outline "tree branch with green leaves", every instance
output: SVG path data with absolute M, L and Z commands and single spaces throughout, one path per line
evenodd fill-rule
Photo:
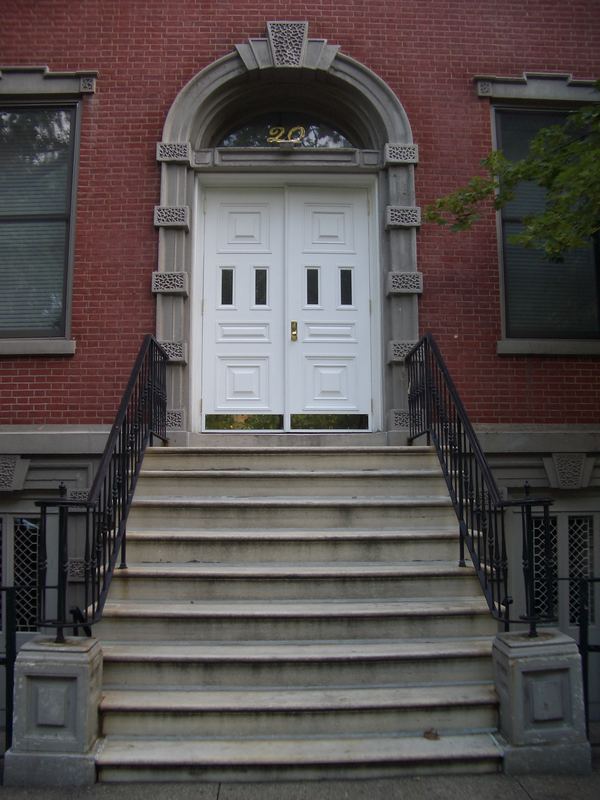
M 563 125 L 550 126 L 539 131 L 531 141 L 527 157 L 512 162 L 500 151 L 494 151 L 480 162 L 486 174 L 472 177 L 465 186 L 438 199 L 424 210 L 425 220 L 450 227 L 454 232 L 469 229 L 481 216 L 483 207 L 491 202 L 494 208 L 501 209 L 514 198 L 516 187 L 524 181 L 533 182 L 545 190 L 545 208 L 542 212 L 525 217 L 523 231 L 509 238 L 512 243 L 543 251 L 550 260 L 560 260 L 567 250 L 588 245 L 590 237 L 600 231 L 600 103 L 569 113 Z M 600 92 L 600 81 L 595 86 Z

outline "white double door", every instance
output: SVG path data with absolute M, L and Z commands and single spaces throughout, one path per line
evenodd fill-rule
M 205 189 L 203 250 L 204 264 L 202 371 L 203 426 L 222 415 L 255 415 L 254 427 L 260 429 L 260 415 L 281 417 L 280 429 L 320 427 L 308 415 L 367 415 L 371 413 L 370 256 L 367 188 L 284 187 L 257 189 L 235 188 Z

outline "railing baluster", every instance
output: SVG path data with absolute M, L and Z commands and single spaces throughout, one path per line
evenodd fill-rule
M 68 507 L 61 505 L 59 509 L 58 540 L 57 589 L 57 626 L 56 643 L 65 643 L 64 630 L 67 620 L 67 598 L 68 566 L 68 543 L 67 539 L 68 533 Z
M 92 600 L 92 583 L 91 579 L 92 573 L 92 561 L 90 535 L 90 509 L 85 508 L 85 534 L 84 557 L 84 603 L 83 608 L 88 609 Z
M 39 618 L 39 622 L 47 617 L 46 608 L 47 599 L 46 595 L 47 577 L 47 511 L 45 503 L 40 503 L 41 512 L 38 538 L 37 590 Z
M 589 586 L 587 578 L 580 578 L 579 583 L 579 646 L 582 664 L 582 678 L 584 697 L 584 704 L 586 719 L 586 733 L 589 733 L 589 704 L 588 700 L 589 684 L 589 594 Z
M 508 573 L 508 557 L 505 532 L 505 518 L 503 513 L 498 509 L 496 509 L 496 515 L 500 528 L 501 567 L 502 595 L 501 604 L 504 609 L 504 614 L 503 619 L 505 632 L 510 629 L 510 606 L 512 603 L 512 599 L 509 594 Z
M 13 727 L 15 662 L 17 653 L 16 638 L 16 589 L 8 586 L 5 590 L 6 607 L 5 612 L 5 734 L 5 751 L 12 747 Z

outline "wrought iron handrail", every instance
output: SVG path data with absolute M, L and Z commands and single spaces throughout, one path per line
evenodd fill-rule
M 409 353 L 406 359 L 409 384 L 409 413 L 410 421 L 409 442 L 426 435 L 427 442 L 435 447 L 459 524 L 460 538 L 459 564 L 465 566 L 465 547 L 478 576 L 491 612 L 508 630 L 511 623 L 529 623 L 529 634 L 535 637 L 537 622 L 551 620 L 538 614 L 536 585 L 540 580 L 534 557 L 535 534 L 534 527 L 534 512 L 541 529 L 546 552 L 550 555 L 549 499 L 529 497 L 527 487 L 523 498 L 512 501 L 503 500 L 487 460 L 436 342 L 431 334 L 426 334 Z M 525 612 L 514 618 L 509 611 L 514 599 L 510 595 L 508 557 L 504 513 L 509 506 L 520 510 L 522 533 L 522 553 Z M 551 559 L 547 557 L 542 581 L 547 590 L 552 584 Z
M 166 366 L 169 356 L 153 336 L 146 335 L 134 365 L 88 496 L 83 500 L 70 500 L 65 497 L 66 489 L 62 484 L 61 498 L 38 500 L 41 511 L 39 539 L 38 570 L 39 626 L 57 628 L 57 641 L 64 641 L 64 628 L 81 624 L 86 630 L 100 618 L 117 561 L 120 553 L 120 567 L 126 567 L 126 523 L 146 447 L 156 437 L 166 442 Z M 50 546 L 49 509 L 57 509 L 58 527 L 55 537 L 56 548 Z M 73 564 L 83 565 L 77 576 L 73 576 Z M 68 614 L 74 618 L 69 623 Z

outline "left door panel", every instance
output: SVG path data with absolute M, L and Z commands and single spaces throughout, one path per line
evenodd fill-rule
M 207 189 L 204 218 L 204 300 L 202 390 L 204 415 L 282 415 L 284 403 L 282 331 L 285 311 L 283 304 L 284 291 L 283 192 L 279 189 L 249 190 L 237 189 Z

